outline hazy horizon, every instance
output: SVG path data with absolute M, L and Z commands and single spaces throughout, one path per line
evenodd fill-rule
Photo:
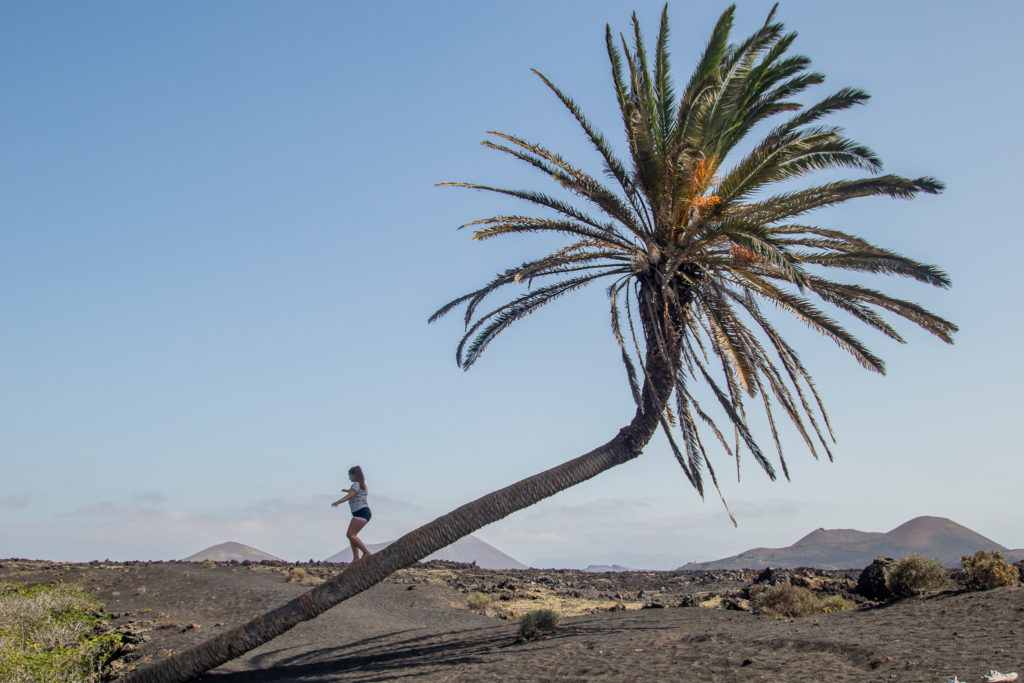
M 593 566 L 615 565 L 634 570 L 674 570 L 688 563 L 697 563 L 722 559 L 756 548 L 763 548 L 769 546 L 753 546 L 725 555 L 710 557 L 681 559 L 668 553 L 609 553 L 603 550 L 596 550 L 588 555 L 539 557 L 533 562 L 524 562 L 483 539 L 479 533 L 473 533 L 475 537 L 482 540 L 494 549 L 529 567 L 540 569 L 586 569 Z M 35 560 L 84 562 L 95 560 L 130 561 L 169 561 L 184 560 L 188 557 L 225 544 L 234 543 L 275 556 L 287 562 L 326 561 L 331 557 L 349 550 L 349 545 L 340 546 L 337 551 L 322 557 L 282 557 L 271 548 L 257 547 L 243 541 L 231 538 L 199 548 L 185 555 L 172 557 L 137 557 L 73 559 L 37 558 L 18 558 Z M 816 527 L 780 546 L 785 548 L 798 542 L 805 536 L 821 528 Z M 398 538 L 388 538 L 379 543 L 369 543 L 370 548 L 378 550 Z M 1010 550 L 1024 550 L 1007 546 L 996 539 L 987 539 Z M 894 529 L 880 530 L 856 529 L 857 531 L 886 533 Z M 946 519 L 923 515 L 896 526 L 924 517 L 935 519 Z M 838 529 L 825 529 L 827 531 L 852 529 L 852 526 Z
M 455 366 L 459 316 L 427 326 L 437 307 L 541 250 L 544 240 L 473 243 L 460 223 L 523 206 L 433 184 L 456 179 L 551 191 L 541 177 L 478 145 L 489 129 L 504 130 L 544 144 L 598 175 L 601 163 L 570 116 L 529 69 L 538 68 L 565 90 L 620 151 L 624 149 L 604 49 L 604 26 L 626 32 L 633 8 L 653 36 L 662 1 L 379 4 L 238 2 L 186 5 L 54 2 L 8 4 L 0 25 L 8 99 L 1 120 L 0 293 L 0 454 L 0 556 L 65 560 L 177 558 L 230 539 L 291 560 L 327 557 L 344 546 L 348 509 L 331 509 L 352 464 L 365 469 L 374 516 L 362 537 L 371 544 L 394 538 L 464 503 L 588 451 L 613 437 L 634 411 L 602 288 L 563 298 L 501 336 L 469 373 Z M 918 302 L 962 328 L 951 347 L 904 323 L 905 346 L 857 326 L 856 334 L 887 363 L 887 376 L 869 373 L 843 352 L 782 314 L 774 315 L 812 373 L 836 431 L 835 462 L 813 460 L 792 429 L 781 434 L 793 482 L 769 482 L 749 459 L 739 473 L 723 453 L 713 453 L 724 492 L 740 526 L 734 529 L 713 491 L 701 502 L 659 434 L 640 458 L 475 533 L 520 562 L 709 561 L 758 546 L 782 547 L 818 527 L 886 531 L 920 515 L 944 516 L 1010 548 L 1024 548 L 1019 512 L 1020 444 L 1013 432 L 1024 371 L 1000 348 L 1024 329 L 1018 303 L 1024 220 L 1012 205 L 1023 144 L 1013 126 L 1024 106 L 1016 75 L 1016 35 L 1024 5 L 859 3 L 840 16 L 831 3 L 782 1 L 777 17 L 799 35 L 793 48 L 828 77 L 807 100 L 853 85 L 872 93 L 870 102 L 831 120 L 878 153 L 892 173 L 935 176 L 947 184 L 945 193 L 909 201 L 871 199 L 813 214 L 815 219 L 946 270 L 954 282 L 948 291 L 882 277 L 863 278 L 869 285 Z M 685 81 L 726 1 L 669 5 L 675 78 Z M 734 40 L 761 25 L 773 2 L 740 2 Z

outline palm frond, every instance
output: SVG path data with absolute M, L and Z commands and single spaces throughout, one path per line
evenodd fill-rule
M 472 366 L 496 336 L 520 319 L 569 292 L 579 288 L 598 278 L 603 277 L 602 273 L 575 278 L 543 287 L 523 295 L 483 316 L 468 330 L 457 348 L 456 356 L 460 366 L 465 370 Z M 464 347 L 471 337 L 473 341 L 463 354 Z M 492 322 L 480 329 L 487 320 Z
M 599 230 L 578 222 L 553 219 L 547 219 L 525 216 L 498 216 L 490 218 L 476 220 L 461 225 L 459 229 L 467 227 L 486 226 L 473 230 L 472 240 L 484 240 L 507 234 L 542 232 L 553 232 L 585 238 L 609 246 L 617 247 L 627 253 L 631 251 L 632 245 L 614 229 L 605 229 Z
M 654 86 L 658 111 L 659 137 L 662 142 L 662 154 L 667 153 L 673 141 L 674 125 L 675 121 L 676 95 L 672 84 L 668 44 L 669 38 L 668 6 L 666 3 L 662 12 L 655 56 Z
M 513 136 L 490 130 L 491 135 L 507 140 L 525 150 L 524 152 L 485 140 L 483 145 L 509 154 L 543 171 L 564 187 L 587 199 L 600 208 L 610 217 L 625 226 L 632 232 L 641 238 L 645 233 L 631 207 L 624 204 L 619 197 L 581 170 L 574 167 L 558 155 L 551 152 L 539 145 L 532 144 Z
M 768 199 L 735 209 L 737 213 L 756 222 L 771 223 L 785 221 L 815 209 L 839 204 L 857 198 L 873 196 L 886 196 L 898 199 L 911 199 L 921 193 L 936 194 L 943 189 L 943 185 L 934 179 L 926 177 L 910 179 L 890 174 L 871 178 L 835 182 L 802 190 L 776 195 Z
M 543 193 L 538 192 L 506 189 L 470 183 L 454 182 L 437 183 L 437 187 L 459 187 L 473 189 L 511 196 L 537 205 L 551 209 L 563 215 L 600 230 L 616 230 L 612 224 L 603 224 L 569 204 Z
M 594 127 L 582 112 L 574 101 L 566 95 L 538 70 L 532 71 L 547 85 L 574 117 L 580 125 L 596 150 L 601 154 L 604 160 L 606 174 L 617 181 L 637 216 L 642 220 L 645 216 L 641 207 L 636 204 L 636 191 L 628 171 L 622 161 L 618 158 L 603 134 Z M 616 54 L 612 70 L 621 69 L 621 65 L 616 67 L 617 53 L 609 53 Z M 610 48 L 614 49 L 614 44 L 610 42 Z M 650 233 L 651 226 L 645 226 Z

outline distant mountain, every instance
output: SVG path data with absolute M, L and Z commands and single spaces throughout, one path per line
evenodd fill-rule
M 619 572 L 636 571 L 631 568 L 616 564 L 607 565 L 599 564 L 591 564 L 583 570 L 590 573 Z
M 234 542 L 226 542 L 206 548 L 182 560 L 188 562 L 215 561 L 220 562 L 233 561 L 260 561 L 264 560 L 277 561 L 283 561 L 282 559 L 252 547 Z
M 475 562 L 478 567 L 486 569 L 524 569 L 528 567 L 497 549 L 474 536 L 470 535 L 459 540 L 427 557 L 422 561 L 443 560 L 467 563 Z M 328 562 L 350 562 L 352 558 L 351 548 L 346 548 L 327 558 Z M 372 553 L 384 549 L 394 541 L 377 544 L 367 544 L 368 549 Z
M 965 527 L 945 518 L 924 516 L 913 519 L 886 533 L 860 531 L 852 529 L 816 529 L 790 546 L 783 548 L 755 548 L 734 556 L 708 562 L 688 563 L 679 568 L 685 570 L 760 568 L 768 567 L 789 568 L 803 566 L 827 569 L 865 568 L 877 556 L 900 558 L 914 553 L 939 559 L 946 567 L 958 567 L 963 554 L 972 554 L 978 550 L 999 550 L 1010 562 L 1024 559 L 1024 550 L 1011 550 Z

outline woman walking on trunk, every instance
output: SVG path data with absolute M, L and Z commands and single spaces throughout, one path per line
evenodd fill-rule
M 363 472 L 359 466 L 355 466 L 348 470 L 349 479 L 352 483 L 352 489 L 342 489 L 347 495 L 331 504 L 333 508 L 346 501 L 349 503 L 352 516 L 348 529 L 347 534 L 352 550 L 353 557 L 352 561 L 355 562 L 372 554 L 358 537 L 359 531 L 370 521 L 371 512 L 367 502 L 367 489 Z M 362 558 L 359 556 L 362 551 Z

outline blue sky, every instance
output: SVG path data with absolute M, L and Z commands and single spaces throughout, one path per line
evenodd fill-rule
M 562 300 L 505 333 L 468 374 L 453 362 L 460 322 L 425 323 L 437 307 L 550 244 L 530 239 L 472 243 L 458 224 L 522 206 L 433 184 L 453 179 L 550 190 L 541 178 L 476 144 L 494 128 L 544 143 L 596 172 L 600 165 L 569 116 L 530 71 L 536 67 L 558 83 L 622 149 L 603 42 L 604 24 L 625 32 L 633 8 L 653 35 L 661 2 L 525 2 L 506 3 L 8 2 L 0 12 L 0 76 L 6 103 L 0 113 L 0 555 L 61 560 L 177 558 L 230 539 L 291 559 L 324 558 L 344 546 L 345 515 L 328 507 L 353 463 L 365 468 L 376 513 L 365 540 L 385 541 L 488 491 L 578 455 L 609 439 L 633 414 L 602 288 Z M 815 217 L 947 270 L 955 284 L 949 292 L 876 278 L 871 284 L 918 301 L 962 327 L 952 348 L 905 325 L 906 347 L 864 331 L 861 337 L 888 362 L 888 376 L 871 375 L 830 344 L 786 322 L 827 403 L 839 438 L 835 463 L 817 462 L 787 437 L 792 482 L 768 482 L 748 461 L 740 482 L 726 476 L 725 492 L 740 522 L 734 530 L 717 500 L 699 501 L 659 436 L 640 459 L 483 530 L 479 536 L 527 564 L 567 566 L 604 562 L 663 568 L 762 546 L 787 545 L 816 527 L 885 531 L 919 514 L 946 516 L 1011 547 L 1024 547 L 1017 503 L 1022 472 L 1017 390 L 1024 375 L 1010 355 L 1021 332 L 1018 269 L 1023 219 L 1015 206 L 1021 154 L 1017 35 L 1024 11 L 1014 3 L 857 3 L 855 10 L 811 1 L 782 3 L 778 14 L 828 80 L 812 96 L 854 84 L 873 94 L 869 104 L 834 120 L 880 155 L 891 172 L 940 177 L 949 190 L 910 202 L 866 200 Z M 676 78 L 686 78 L 725 2 L 670 3 Z M 736 38 L 762 22 L 772 3 L 740 2 Z

